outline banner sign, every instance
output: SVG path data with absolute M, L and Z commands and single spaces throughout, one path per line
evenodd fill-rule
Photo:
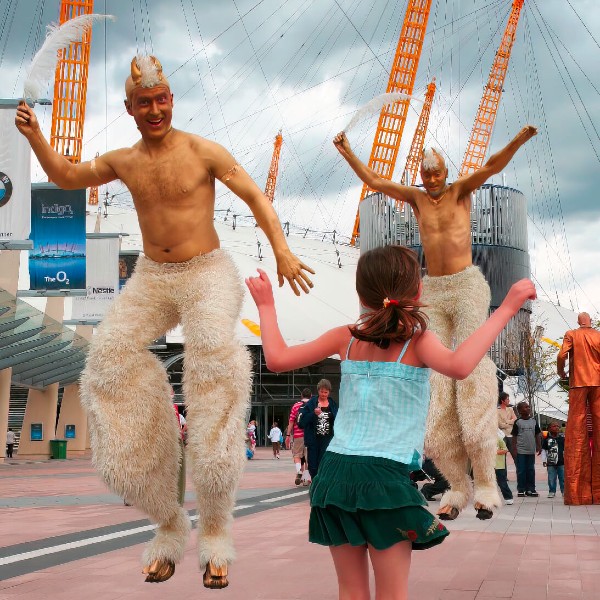
M 86 189 L 74 190 L 63 190 L 50 183 L 31 185 L 31 238 L 34 246 L 29 255 L 30 290 L 86 289 L 86 260 L 85 256 L 86 246 L 85 220 L 86 216 Z
M 118 293 L 119 275 L 118 268 L 120 239 L 117 235 L 113 237 L 101 237 L 97 238 L 91 237 L 87 239 L 86 264 L 87 277 L 86 296 L 72 298 L 72 320 L 102 320 Z
M 0 138 L 2 142 L 0 146 L 0 240 L 20 241 L 29 239 L 30 227 L 31 149 L 27 140 L 15 127 L 15 114 L 18 101 L 0 101 Z
M 119 291 L 123 288 L 127 281 L 132 275 L 136 265 L 139 254 L 139 251 L 122 251 L 119 255 Z

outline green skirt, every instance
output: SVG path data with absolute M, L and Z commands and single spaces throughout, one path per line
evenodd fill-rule
M 309 525 L 309 541 L 328 546 L 348 544 L 355 546 L 370 545 L 379 550 L 383 550 L 403 541 L 410 541 L 414 550 L 426 549 L 442 542 L 449 532 L 425 507 L 427 503 L 423 496 L 410 482 L 408 466 L 386 458 L 343 455 L 331 452 L 326 452 L 319 466 L 318 474 L 313 480 L 310 491 L 311 511 Z

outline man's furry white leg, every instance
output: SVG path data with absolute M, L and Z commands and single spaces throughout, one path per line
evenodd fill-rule
M 196 361 L 185 363 L 184 388 L 188 404 L 187 418 L 189 427 L 188 454 L 193 467 L 192 472 L 198 503 L 198 549 L 199 565 L 202 570 L 209 562 L 216 567 L 221 567 L 233 561 L 235 554 L 231 533 L 232 517 L 237 486 L 245 465 L 244 431 L 251 384 L 250 359 L 247 350 L 239 344 L 231 344 L 202 355 L 195 353 Z
M 497 453 L 497 438 L 498 424 L 496 407 L 498 390 L 495 374 L 497 369 L 489 357 L 485 357 L 468 378 L 457 383 L 457 390 L 458 400 L 457 405 L 463 430 L 463 438 L 467 454 L 470 459 L 473 471 L 474 487 L 474 503 L 490 511 L 502 505 L 498 491 L 495 474 L 495 465 Z M 479 400 L 474 402 L 474 398 Z
M 177 323 L 179 315 L 161 295 L 163 289 L 154 281 L 149 281 L 143 262 L 114 304 L 92 340 L 81 384 L 82 403 L 88 414 L 94 464 L 110 489 L 147 514 L 159 527 L 147 556 L 160 556 L 173 562 L 181 559 L 190 527 L 188 518 L 179 507 L 177 496 L 177 480 L 180 455 L 178 423 L 174 415 L 166 373 L 160 360 L 146 348 L 149 341 L 159 336 Z M 153 295 L 153 302 L 147 302 L 150 291 Z
M 185 509 L 180 508 L 172 520 L 167 523 L 161 523 L 157 529 L 154 537 L 146 546 L 142 558 L 142 562 L 144 566 L 150 566 L 154 561 L 158 560 L 171 561 L 178 564 L 183 558 L 188 537 L 191 530 L 191 524 L 189 516 Z

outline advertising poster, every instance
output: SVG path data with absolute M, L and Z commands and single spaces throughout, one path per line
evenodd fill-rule
M 90 234 L 87 240 L 86 263 L 87 278 L 86 276 L 86 296 L 72 298 L 72 320 L 102 320 L 118 293 L 119 274 L 118 269 L 120 240 L 118 235 L 111 237 L 92 237 L 96 234 Z
M 119 290 L 121 290 L 133 273 L 139 255 L 139 251 L 122 251 L 119 255 L 119 263 L 118 267 L 119 273 Z
M 3 101 L 0 105 L 0 138 L 2 142 L 0 146 L 0 241 L 21 241 L 29 239 L 30 227 L 31 149 L 25 137 L 19 133 L 15 126 L 15 111 L 17 105 L 16 101 Z
M 31 191 L 31 238 L 34 246 L 29 255 L 30 290 L 86 289 L 86 235 L 85 231 L 86 201 L 85 189 L 77 190 L 62 190 L 53 184 L 33 184 Z

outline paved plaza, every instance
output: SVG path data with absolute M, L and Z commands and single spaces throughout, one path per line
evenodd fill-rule
M 294 472 L 290 452 L 283 452 L 281 460 L 272 460 L 269 449 L 258 449 L 255 459 L 248 463 L 238 495 L 233 531 L 239 557 L 230 570 L 230 587 L 220 591 L 203 588 L 196 560 L 195 535 L 190 538 L 185 556 L 172 579 L 161 584 L 145 584 L 140 561 L 143 545 L 152 535 L 152 527 L 135 507 L 127 507 L 102 484 L 87 458 L 27 463 L 17 458 L 0 465 L 0 600 L 69 599 L 87 600 L 207 598 L 250 600 L 337 599 L 336 576 L 327 549 L 307 543 L 308 499 L 307 488 L 293 486 Z M 413 553 L 409 598 L 416 600 L 462 600 L 508 598 L 521 600 L 600 599 L 600 506 L 565 507 L 560 496 L 548 500 L 544 468 L 536 465 L 539 498 L 516 498 L 513 506 L 504 506 L 491 521 L 479 521 L 471 508 L 448 526 L 452 533 L 442 545 L 427 551 Z M 189 479 L 185 503 L 194 520 L 194 493 Z M 511 486 L 515 491 L 515 472 L 508 467 Z M 434 511 L 439 503 L 432 502 L 429 507 Z

